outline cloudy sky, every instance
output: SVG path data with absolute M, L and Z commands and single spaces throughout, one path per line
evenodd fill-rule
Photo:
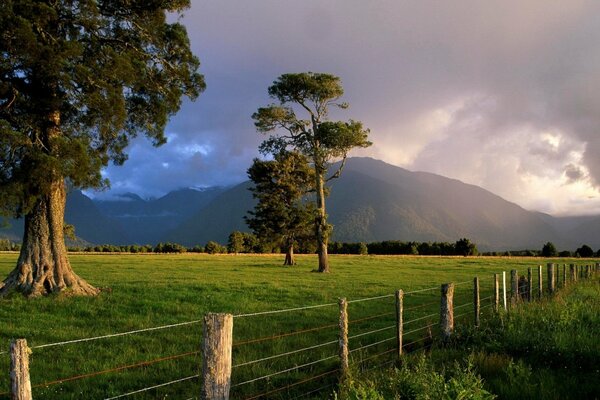
M 266 89 L 281 73 L 310 71 L 332 73 L 341 77 L 350 108 L 338 117 L 360 120 L 371 129 L 372 148 L 352 153 L 358 156 L 371 156 L 408 169 L 433 172 L 481 186 L 524 207 L 560 215 L 600 213 L 600 2 L 593 0 L 488 0 L 484 1 L 384 0 L 251 0 L 193 0 L 182 21 L 187 27 L 193 50 L 200 57 L 208 88 L 195 103 L 186 102 L 167 128 L 169 143 L 156 150 L 144 139 L 136 139 L 129 148 L 130 158 L 123 167 L 110 167 L 104 172 L 112 181 L 111 193 L 131 191 L 147 196 L 158 196 L 180 187 L 234 184 L 246 179 L 245 173 L 263 138 L 254 130 L 251 115 L 258 107 L 270 103 Z

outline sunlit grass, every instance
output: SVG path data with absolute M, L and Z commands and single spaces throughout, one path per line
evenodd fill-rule
M 516 268 L 524 275 L 526 269 L 550 261 L 529 258 L 396 257 L 392 256 L 331 256 L 331 274 L 311 273 L 316 266 L 316 256 L 298 256 L 298 266 L 282 267 L 283 257 L 278 255 L 220 255 L 188 254 L 174 255 L 77 254 L 69 256 L 75 271 L 90 283 L 105 290 L 96 299 L 55 296 L 27 300 L 18 295 L 0 301 L 0 351 L 7 351 L 11 339 L 25 337 L 30 347 L 56 342 L 202 319 L 207 312 L 225 312 L 240 314 L 336 302 L 341 297 L 352 299 L 391 294 L 398 288 L 407 291 L 438 286 L 442 283 L 470 281 L 477 275 L 481 278 L 482 297 L 492 294 L 492 273 Z M 202 325 L 198 323 L 170 329 L 43 349 L 34 349 L 31 366 L 32 385 L 38 384 L 200 350 Z M 35 399 L 72 398 L 102 398 L 196 374 L 200 364 L 199 356 L 195 354 L 177 359 L 34 389 Z M 234 342 L 338 323 L 337 305 L 332 306 L 298 312 L 234 319 Z M 234 348 L 234 364 L 330 341 L 337 338 L 336 327 Z M 233 370 L 233 384 L 262 375 L 336 354 L 336 345 Z M 390 315 L 350 325 L 351 335 L 366 332 L 393 324 L 394 298 L 349 304 L 351 321 L 386 312 Z M 336 368 L 334 359 L 304 370 L 274 377 L 270 380 L 234 389 L 233 394 L 241 397 Z M 428 306 L 406 312 L 405 320 L 434 313 L 438 311 L 439 289 L 405 297 L 405 308 L 432 303 Z M 195 380 L 151 391 L 135 398 L 192 397 L 199 395 L 199 381 Z M 6 353 L 0 356 L 0 393 L 8 390 L 8 359 Z M 0 275 L 5 276 L 15 265 L 17 254 L 0 254 Z M 354 339 L 350 344 L 353 348 L 387 338 L 392 331 Z M 469 302 L 471 284 L 457 286 L 457 298 Z M 273 398 L 286 398 L 289 392 L 280 392 Z M 385 350 L 385 345 L 371 350 Z

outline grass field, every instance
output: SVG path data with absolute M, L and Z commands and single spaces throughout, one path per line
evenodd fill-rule
M 75 398 L 102 399 L 196 374 L 201 361 L 196 353 L 200 349 L 202 327 L 200 323 L 115 338 L 36 349 L 39 345 L 203 319 L 206 312 L 228 312 L 234 315 L 320 304 L 333 304 L 326 307 L 280 314 L 239 317 L 234 319 L 234 365 L 335 340 L 337 336 L 337 298 L 346 296 L 349 300 L 391 294 L 398 288 L 407 291 L 435 287 L 445 282 L 466 282 L 457 288 L 456 305 L 470 301 L 471 289 L 469 282 L 475 276 L 480 276 L 483 299 L 492 293 L 492 273 L 516 269 L 525 274 L 527 268 L 553 261 L 561 263 L 576 262 L 582 264 L 585 260 L 552 260 L 528 258 L 399 257 L 387 256 L 331 256 L 332 274 L 310 273 L 316 265 L 316 256 L 299 256 L 296 267 L 282 267 L 283 256 L 181 254 L 175 255 L 74 254 L 70 258 L 75 271 L 93 285 L 107 289 L 97 298 L 50 297 L 27 300 L 17 295 L 0 301 L 0 351 L 7 351 L 10 339 L 25 337 L 32 348 L 31 373 L 35 399 Z M 320 347 L 314 350 L 236 368 L 233 374 L 233 385 L 277 371 L 336 355 L 338 347 L 334 344 Z M 387 298 L 350 304 L 351 336 L 388 327 L 393 322 L 394 298 Z M 246 398 L 321 374 L 326 374 L 337 367 L 333 357 L 325 362 L 233 388 L 232 393 L 235 398 Z M 413 310 L 405 318 L 419 318 L 438 312 L 439 290 L 431 290 L 405 297 L 405 308 Z M 193 398 L 199 395 L 199 380 L 190 380 L 145 392 L 130 398 Z M 275 392 L 265 398 L 291 398 L 332 380 L 335 374 L 328 374 L 322 379 Z M 350 341 L 351 349 L 389 337 L 391 332 L 366 334 Z M 8 390 L 8 355 L 0 353 L 0 383 L 0 394 Z M 6 276 L 16 263 L 17 253 L 0 254 L 0 276 Z M 315 329 L 306 333 L 250 343 L 245 342 L 282 333 Z M 368 349 L 376 352 L 393 346 L 393 341 Z M 176 358 L 141 366 L 135 364 L 172 356 Z M 117 367 L 129 367 L 95 376 L 80 377 L 100 371 L 108 371 Z M 423 318 L 422 324 L 435 323 L 435 317 Z M 353 359 L 366 358 L 362 351 L 353 353 Z M 380 318 L 364 319 L 383 314 Z M 80 376 L 72 381 L 63 380 Z

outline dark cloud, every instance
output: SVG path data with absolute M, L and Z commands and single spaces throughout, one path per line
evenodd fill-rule
M 560 213 L 600 210 L 600 203 L 584 206 L 577 199 L 597 195 L 600 179 L 600 76 L 600 2 L 577 0 L 522 1 L 512 0 L 407 1 L 313 0 L 286 3 L 279 0 L 231 1 L 195 1 L 183 20 L 188 29 L 194 51 L 200 56 L 208 88 L 196 103 L 187 102 L 167 128 L 172 140 L 158 151 L 139 141 L 132 144 L 131 156 L 125 167 L 107 169 L 115 188 L 155 194 L 177 187 L 233 183 L 243 179 L 261 138 L 254 130 L 250 116 L 260 106 L 270 102 L 265 89 L 280 73 L 309 70 L 335 73 L 342 78 L 350 108 L 338 117 L 362 120 L 372 131 L 373 147 L 356 154 L 368 154 L 398 165 L 452 176 L 484 187 L 522 205 Z M 548 202 L 546 190 L 557 190 L 564 194 Z M 589 179 L 573 179 L 576 170 Z

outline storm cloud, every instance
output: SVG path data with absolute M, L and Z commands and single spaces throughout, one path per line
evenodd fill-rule
M 131 145 L 129 161 L 122 167 L 108 167 L 104 173 L 112 180 L 113 191 L 131 191 L 153 197 L 179 187 L 233 184 L 242 180 L 262 138 L 254 129 L 250 116 L 258 107 L 269 103 L 267 88 L 281 73 L 307 71 L 328 72 L 341 76 L 350 108 L 334 116 L 361 120 L 370 129 L 374 145 L 353 155 L 369 155 L 408 169 L 430 171 L 478 185 L 525 207 L 556 214 L 581 214 L 600 213 L 600 134 L 600 3 L 595 1 L 505 0 L 444 2 L 424 0 L 415 1 L 309 0 L 294 2 L 275 0 L 231 1 L 195 1 L 182 19 L 188 30 L 194 52 L 200 57 L 208 88 L 195 103 L 187 102 L 168 126 L 169 143 L 156 150 L 139 138 Z

